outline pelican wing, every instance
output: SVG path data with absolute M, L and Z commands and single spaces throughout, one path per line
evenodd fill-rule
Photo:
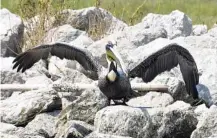
M 140 77 L 142 78 L 144 82 L 149 82 L 153 80 L 157 75 L 167 70 L 168 71 L 175 67 L 179 64 L 182 75 L 186 86 L 187 92 L 193 96 L 193 98 L 198 98 L 198 93 L 196 87 L 196 86 L 199 82 L 199 76 L 196 63 L 195 62 L 192 56 L 189 52 L 189 51 L 182 47 L 176 44 L 171 44 L 167 46 L 152 54 L 147 58 L 139 64 L 131 69 L 129 72 L 129 77 Z
M 60 59 L 64 59 L 63 58 L 71 60 L 75 60 L 81 64 L 85 70 L 94 71 L 92 72 L 97 72 L 101 65 L 99 65 L 97 61 L 95 61 L 93 56 L 92 56 L 90 52 L 87 51 L 65 43 L 61 43 L 57 42 L 59 43 L 47 44 L 38 46 L 28 50 L 25 52 L 24 52 L 17 56 L 13 62 L 14 64 L 13 68 L 14 70 L 17 66 L 17 72 L 21 71 L 23 72 L 28 69 L 30 68 L 37 62 L 41 59 L 47 59 L 49 56 L 50 55 L 59 57 Z

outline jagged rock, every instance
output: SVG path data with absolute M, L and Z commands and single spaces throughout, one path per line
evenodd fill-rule
M 167 33 L 165 29 L 161 27 L 157 27 L 153 28 L 155 27 L 146 28 L 143 23 L 138 23 L 140 24 L 137 24 L 133 26 L 131 26 L 125 29 L 124 32 L 125 32 L 127 37 L 133 45 L 139 47 L 137 46 L 141 46 L 150 42 L 158 38 L 167 38 Z M 118 47 L 120 47 L 119 45 Z
M 44 39 L 44 43 L 60 42 L 64 42 L 69 43 L 73 41 L 81 35 L 84 35 L 85 33 L 86 32 L 73 28 L 71 25 L 67 24 L 65 25 L 61 25 L 63 26 L 56 27 L 48 31 L 45 35 Z
M 6 123 L 2 123 L 1 121 L 0 137 L 5 138 L 30 138 L 30 137 L 33 138 L 33 137 L 36 138 L 41 138 L 45 137 L 43 136 L 39 133 L 36 133 L 31 130 L 23 128 L 24 127 L 17 127 L 11 124 Z
M 203 34 L 207 33 L 207 25 L 193 25 L 192 34 L 192 35 L 197 36 L 203 35 Z
M 135 107 L 164 107 L 172 103 L 173 103 L 173 98 L 169 94 L 158 92 L 149 92 L 143 96 L 131 99 L 126 103 L 129 105 Z
M 81 91 L 83 90 L 78 90 L 74 93 L 77 93 L 81 92 L 81 95 L 65 108 L 61 111 L 58 121 L 57 125 L 63 123 L 70 120 L 77 120 L 84 121 L 91 124 L 93 123 L 95 116 L 96 113 L 101 109 L 107 106 L 108 102 L 108 100 L 106 96 L 97 89 L 98 90 L 89 90 Z
M 1 113 L 1 118 L 3 122 L 10 123 L 16 125 L 26 125 L 29 121 L 33 119 L 37 113 L 55 110 L 58 109 L 62 108 L 61 107 L 60 99 L 55 91 L 51 89 L 40 89 L 42 90 L 37 90 L 25 92 L 19 95 L 12 97 L 9 98 L 5 100 L 2 100 L 1 105 L 1 109 L 0 107 Z
M 192 135 L 190 136 L 193 138 L 206 138 L 215 136 L 217 132 L 217 106 L 213 105 L 209 110 L 207 110 L 203 118 L 199 119 L 198 126 L 197 124 L 197 129 L 193 131 Z
M 146 109 L 141 108 L 137 108 L 126 106 L 111 106 L 103 109 L 98 112 L 97 113 L 94 122 L 95 130 L 100 133 L 107 134 L 122 136 L 127 136 L 136 138 L 137 137 L 141 137 L 139 138 L 146 137 L 150 137 L 151 133 L 152 125 L 150 117 Z
M 63 77 L 54 82 L 54 84 L 59 84 L 76 83 L 85 83 L 89 84 L 93 83 L 93 80 L 92 80 L 88 78 L 82 73 L 75 70 L 69 69 L 65 69 L 64 72 Z M 58 93 L 61 99 L 62 105 L 62 109 L 64 109 L 69 105 L 71 104 L 83 93 L 83 90 L 76 90 L 73 92 L 61 92 L 58 90 L 59 91 Z
M 166 137 L 170 138 L 171 137 L 190 137 L 190 136 L 192 132 L 196 127 L 197 123 L 197 119 L 195 115 L 192 110 L 190 105 L 185 103 L 181 101 L 176 101 L 176 102 L 171 105 L 170 105 L 165 108 L 157 108 L 147 109 L 152 119 L 153 125 L 154 126 L 153 131 L 153 137 L 157 137 L 159 138 Z
M 76 28 L 81 30 L 86 31 L 95 39 L 100 38 L 99 36 L 109 35 L 117 31 L 123 30 L 126 26 L 127 28 L 127 24 L 126 24 L 115 17 L 109 12 L 101 8 L 92 7 L 86 8 L 78 10 L 70 10 L 70 9 L 62 11 L 63 15 L 63 17 L 60 21 L 56 20 L 62 24 L 69 24 Z
M 63 69 L 62 68 L 62 72 L 63 73 L 59 74 L 60 75 L 62 74 L 62 78 L 61 78 L 58 80 L 54 82 L 58 84 L 70 83 L 68 82 L 73 83 L 92 83 L 93 81 L 93 80 L 89 78 L 82 73 L 76 70 L 71 69 L 67 68 Z
M 184 13 L 180 11 L 176 10 L 174 11 L 173 11 L 168 15 L 163 15 L 150 13 L 145 17 L 142 20 L 142 24 L 144 24 L 147 28 L 152 27 L 163 27 L 167 32 L 168 38 L 172 39 L 181 36 L 188 36 L 191 34 L 192 30 L 192 22 L 190 18 Z
M 0 19 L 1 19 L 0 23 L 1 29 L 0 33 L 1 43 L 1 56 L 6 57 L 15 56 L 21 52 L 22 41 L 23 37 L 24 26 L 22 21 L 20 17 L 12 13 L 8 10 L 4 8 L 2 9 L 0 9 Z
M 1 71 L 1 84 L 21 84 L 25 83 L 25 79 L 23 75 L 21 73 L 17 73 L 13 71 Z M 1 99 L 4 99 L 10 97 L 12 95 L 13 91 L 1 91 Z
M 43 133 L 44 135 L 44 137 L 54 137 L 56 133 L 55 130 L 55 126 L 56 118 L 60 111 L 55 111 L 53 112 L 43 113 L 36 115 L 36 117 L 30 122 L 25 126 L 25 130 L 31 130 L 39 134 Z
M 88 135 L 84 137 L 87 138 L 129 138 L 131 137 L 121 136 L 114 135 L 106 134 L 99 133 L 95 131 L 91 133 Z
M 89 134 L 90 133 L 94 130 L 94 127 L 93 126 L 82 121 L 75 120 L 72 120 L 68 121 L 62 125 L 58 125 L 57 129 L 57 133 L 55 137 L 56 138 L 82 138 Z

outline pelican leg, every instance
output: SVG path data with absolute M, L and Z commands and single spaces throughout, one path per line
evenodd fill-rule
M 123 101 L 122 105 L 128 106 L 126 103 L 127 99 L 125 96 L 123 99 Z
M 111 104 L 111 100 L 112 99 L 108 98 L 108 106 L 112 105 Z

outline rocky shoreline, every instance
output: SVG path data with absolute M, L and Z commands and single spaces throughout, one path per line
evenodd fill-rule
M 126 137 L 142 138 L 147 137 L 190 137 L 194 138 L 211 137 L 217 137 L 217 106 L 214 105 L 207 109 L 204 104 L 194 107 L 189 104 L 192 101 L 185 89 L 185 85 L 182 78 L 180 70 L 176 67 L 170 71 L 165 72 L 157 76 L 151 83 L 165 84 L 169 86 L 169 93 L 157 92 L 148 92 L 143 96 L 131 99 L 128 103 L 129 106 L 107 106 L 107 98 L 98 90 L 79 90 L 72 92 L 58 92 L 52 89 L 43 89 L 28 91 L 1 91 L 1 101 L 0 112 L 1 110 L 0 136 L 5 138 L 14 137 L 38 137 L 42 138 L 47 137 L 78 137 L 82 138 L 103 137 L 113 138 Z M 167 15 L 155 14 L 151 13 L 144 17 L 141 22 L 133 26 L 129 26 L 104 9 L 93 7 L 77 10 L 68 9 L 63 11 L 64 17 L 60 25 L 49 29 L 40 43 L 65 42 L 89 50 L 102 65 L 107 66 L 104 51 L 104 46 L 108 40 L 117 40 L 117 49 L 120 53 L 125 63 L 130 66 L 134 63 L 140 62 L 150 54 L 171 43 L 177 43 L 190 51 L 196 61 L 200 75 L 200 83 L 207 88 L 210 93 L 215 104 L 217 103 L 217 26 L 208 30 L 206 25 L 192 25 L 191 19 L 183 12 L 176 10 Z M 23 73 L 17 73 L 16 70 L 12 70 L 15 53 L 21 53 L 20 45 L 23 44 L 23 38 L 26 32 L 31 31 L 26 29 L 27 24 L 34 30 L 37 23 L 30 20 L 23 22 L 19 16 L 12 13 L 6 9 L 0 9 L 0 15 L 1 19 L 0 23 L 1 27 L 1 84 L 42 84 L 49 85 L 55 83 L 95 83 L 95 81 L 89 78 L 82 73 L 82 68 L 76 61 L 62 60 L 53 56 L 48 65 L 47 71 L 45 61 L 39 61 L 30 69 Z M 87 30 L 94 30 L 99 26 L 101 30 L 101 37 L 96 38 L 88 34 Z M 142 82 L 140 78 L 135 78 L 130 82 Z M 54 18 L 50 24 L 54 24 L 56 19 Z M 48 78 L 46 73 L 49 73 L 52 77 Z

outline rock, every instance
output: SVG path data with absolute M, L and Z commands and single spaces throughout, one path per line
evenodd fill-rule
M 165 108 L 157 108 L 147 109 L 152 119 L 153 125 L 154 126 L 153 131 L 153 136 L 151 137 L 157 137 L 159 138 L 166 137 L 170 138 L 175 137 L 190 137 L 190 136 L 192 132 L 196 127 L 197 123 L 197 119 L 192 110 L 189 104 L 187 104 L 181 101 L 176 101 L 176 102 L 171 105 L 170 105 Z
M 217 35 L 217 26 L 213 28 L 212 28 L 209 30 L 208 31 L 207 35 L 211 36 L 212 37 L 217 37 L 216 33 Z
M 1 61 L 1 84 L 21 84 L 25 83 L 26 78 L 24 77 L 22 73 L 18 73 L 14 70 L 12 70 L 13 64 L 12 66 L 12 61 L 15 59 L 12 57 L 0 57 Z M 1 91 L 1 99 L 5 99 L 9 97 L 13 94 L 13 91 Z
M 55 111 L 53 112 L 43 113 L 36 115 L 34 119 L 25 126 L 25 130 L 31 130 L 35 132 L 42 133 L 44 134 L 44 137 L 54 137 L 56 133 L 55 130 L 55 126 L 56 118 L 60 111 Z
M 127 24 L 126 24 L 115 17 L 110 13 L 107 11 L 101 8 L 91 7 L 82 9 L 78 10 L 70 10 L 70 9 L 62 11 L 63 17 L 60 22 L 58 20 L 55 22 L 59 22 L 62 24 L 69 24 L 75 28 L 85 31 L 87 31 L 92 38 L 94 39 L 98 39 L 105 35 L 109 35 L 114 33 L 114 32 L 122 30 L 126 27 L 127 27 Z
M 76 70 L 71 69 L 67 68 L 63 69 L 62 68 L 61 74 L 58 75 L 63 76 L 58 80 L 53 83 L 56 84 L 60 84 L 75 83 L 92 83 L 93 81 L 94 80 L 90 79 L 82 73 Z
M 0 129 L 0 133 L 4 133 L 11 132 L 17 130 L 17 127 L 11 124 L 0 122 L 1 128 Z
M 67 121 L 64 125 L 59 125 L 57 128 L 57 133 L 55 137 L 56 138 L 82 138 L 89 134 L 90 133 L 94 130 L 94 127 L 93 126 L 86 123 L 82 121 L 73 120 L 69 120 L 71 121 Z
M 69 43 L 76 39 L 77 38 L 81 35 L 84 35 L 85 33 L 86 32 L 73 28 L 71 25 L 67 24 L 65 25 L 64 25 L 54 28 L 50 30 L 45 34 L 44 41 L 45 45 L 47 43 L 60 42 L 64 42 Z
M 1 123 L 0 137 L 5 138 L 26 138 L 33 137 L 42 138 L 43 136 L 32 131 L 33 130 L 26 129 L 22 127 L 17 127 L 11 124 L 3 123 Z
M 26 80 L 25 84 L 37 84 L 48 85 L 52 84 L 52 80 L 48 78 L 44 75 L 39 76 L 31 77 Z
M 34 118 L 37 113 L 55 110 L 58 109 L 62 108 L 61 107 L 60 99 L 55 91 L 51 89 L 41 89 L 39 90 L 29 91 L 13 97 L 11 97 L 5 100 L 2 100 L 1 105 L 1 109 L 0 107 L 1 113 L 1 118 L 3 122 L 10 123 L 18 126 L 25 125 L 31 120 Z
M 143 138 L 146 137 L 150 137 L 152 126 L 151 120 L 149 115 L 146 109 L 130 107 L 128 106 L 109 106 L 97 112 L 94 122 L 95 130 L 100 133 L 107 134 L 122 136 L 127 136 L 136 138 L 137 137 Z
M 1 84 L 21 84 L 25 83 L 25 78 L 21 73 L 17 73 L 13 71 L 1 71 Z M 9 97 L 13 94 L 13 91 L 1 91 L 1 99 L 5 99 Z
M 217 130 L 217 120 L 216 122 L 217 116 L 217 106 L 214 105 L 208 110 L 207 111 L 203 118 L 200 119 L 197 126 L 197 129 L 193 131 L 193 132 L 191 136 L 193 138 L 206 138 L 216 136 Z
M 78 120 L 86 122 L 92 125 L 95 117 L 95 114 L 101 109 L 107 106 L 108 102 L 108 100 L 106 96 L 97 89 L 98 90 L 84 90 L 86 91 L 79 90 L 81 91 L 77 90 L 78 91 L 74 93 L 78 93 L 81 92 L 81 95 L 65 108 L 61 111 L 58 121 L 57 125 L 64 123 L 67 121 L 72 120 Z
M 18 72 L 17 73 L 15 68 L 13 71 L 13 63 L 12 63 L 14 59 L 13 57 L 9 57 L 5 58 L 1 57 L 0 59 L 1 59 L 2 68 L 1 69 L 1 84 L 24 84 L 27 80 L 27 84 L 29 82 L 33 82 L 30 84 L 42 83 L 46 83 L 43 81 L 47 80 L 47 82 L 52 83 L 49 81 L 51 80 L 46 77 L 49 73 L 47 71 L 44 66 L 45 66 L 43 61 L 41 61 L 37 62 L 34 66 L 25 72 L 24 73 Z M 11 96 L 13 92 L 14 91 L 1 91 L 1 99 L 4 99 Z M 40 76 L 39 78 L 35 76 Z
M 99 133 L 95 131 L 91 133 L 88 135 L 84 137 L 87 138 L 129 138 L 131 137 L 119 136 L 114 135 L 106 134 Z
M 0 133 L 0 138 L 20 138 L 18 136 L 14 135 L 12 135 L 4 133 Z
M 164 107 L 172 103 L 173 103 L 173 98 L 169 94 L 158 92 L 151 92 L 153 91 L 149 92 L 143 96 L 134 98 L 129 100 L 127 103 L 129 105 L 135 107 Z
M 196 114 L 198 121 L 202 121 L 200 120 L 204 119 L 204 116 L 205 118 L 207 111 L 210 109 L 206 107 L 205 104 L 203 104 L 198 106 L 197 106 L 194 111 L 195 115 Z
M 190 18 L 184 13 L 180 11 L 176 10 L 174 11 L 173 11 L 168 15 L 163 15 L 150 13 L 145 17 L 142 20 L 142 24 L 144 24 L 147 28 L 150 27 L 154 27 L 152 28 L 159 27 L 163 27 L 167 32 L 168 38 L 172 39 L 181 36 L 188 36 L 191 34 L 192 30 L 192 22 Z
M 207 25 L 193 25 L 192 34 L 192 35 L 197 36 L 203 35 L 203 34 L 207 33 Z
M 23 39 L 23 35 L 24 27 L 23 23 L 20 17 L 14 14 L 13 14 L 8 10 L 4 8 L 0 10 L 0 19 L 1 19 L 0 23 L 1 29 L 0 33 L 1 43 L 1 56 L 6 57 L 15 56 L 21 52 L 21 48 Z
M 199 36 L 193 36 L 183 37 L 179 37 L 174 39 L 173 42 L 175 42 L 187 48 L 194 48 L 198 49 L 203 48 L 213 49 L 217 49 L 217 40 L 213 37 L 210 36 L 206 34 Z M 193 51 L 193 53 L 190 51 L 193 55 L 194 53 Z
M 131 42 L 132 42 L 134 46 L 141 46 L 146 44 L 158 38 L 167 38 L 167 33 L 165 29 L 161 27 L 157 27 L 153 28 L 155 27 L 146 28 L 143 23 L 138 23 L 140 24 L 137 24 L 133 26 L 127 28 L 123 31 L 125 32 L 127 36 L 130 41 Z M 119 45 L 118 47 L 120 47 Z

